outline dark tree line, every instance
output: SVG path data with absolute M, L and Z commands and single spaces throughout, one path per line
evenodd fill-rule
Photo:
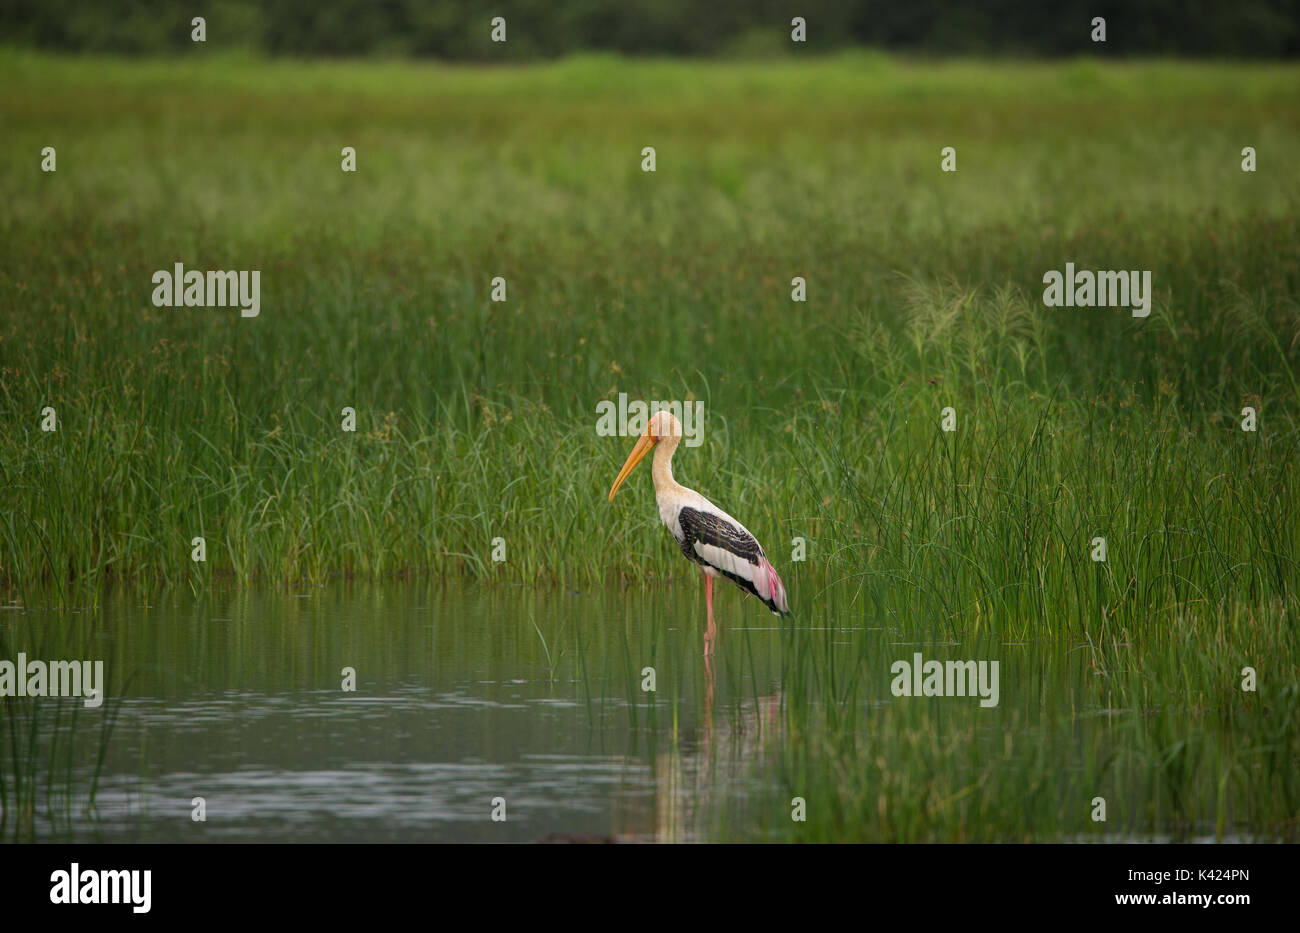
M 1242 0 L 1199 3 L 1173 0 L 735 0 L 0 0 L 0 44 L 57 50 L 155 54 L 191 49 L 190 22 L 195 15 L 206 18 L 208 48 L 243 48 L 275 55 L 422 56 L 462 60 L 521 60 L 584 51 L 604 51 L 642 55 L 763 55 L 790 52 L 790 20 L 799 15 L 807 21 L 809 51 L 863 46 L 920 53 L 1049 56 L 1082 54 L 1268 58 L 1294 57 L 1300 49 L 1300 0 Z M 495 15 L 506 18 L 508 42 L 502 47 L 489 41 L 490 21 Z M 1107 44 L 1098 46 L 1090 40 L 1092 18 L 1106 18 Z

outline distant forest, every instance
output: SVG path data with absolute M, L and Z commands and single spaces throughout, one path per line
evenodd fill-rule
M 486 61 L 540 59 L 582 51 L 664 56 L 722 55 L 759 56 L 865 47 L 937 55 L 957 54 L 1044 57 L 1086 54 L 1290 59 L 1300 51 L 1300 0 L 1247 0 L 1196 2 L 1185 0 L 777 0 L 275 0 L 0 0 L 0 46 L 149 55 L 192 50 L 190 20 L 204 16 L 208 48 L 250 50 L 272 55 L 313 56 L 394 56 Z M 790 41 L 791 21 L 797 15 L 806 21 L 807 42 L 797 46 Z M 493 16 L 506 19 L 507 43 L 493 43 L 489 35 Z M 1106 44 L 1091 41 L 1093 18 L 1106 19 Z

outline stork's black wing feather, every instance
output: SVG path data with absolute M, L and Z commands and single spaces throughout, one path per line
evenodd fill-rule
M 683 506 L 678 513 L 678 521 L 683 533 L 680 545 L 683 552 L 689 559 L 714 571 L 762 601 L 772 612 L 779 615 L 788 613 L 783 587 L 757 540 L 742 528 L 716 514 Z M 695 549 L 697 544 L 717 548 L 737 559 L 728 566 L 723 566 L 708 560 Z M 764 581 L 771 592 L 765 597 L 755 586 L 755 579 Z
M 678 520 L 684 534 L 680 546 L 687 557 L 699 563 L 705 563 L 693 547 L 697 543 L 719 547 L 757 567 L 764 553 L 757 540 L 747 532 L 717 515 L 683 506 L 679 511 Z

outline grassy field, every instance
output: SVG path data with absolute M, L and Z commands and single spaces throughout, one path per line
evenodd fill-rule
M 644 467 L 612 506 L 603 499 L 632 441 L 596 436 L 596 403 L 618 396 L 705 401 L 705 444 L 678 453 L 677 476 L 744 520 L 785 576 L 795 613 L 785 656 L 786 740 L 765 759 L 775 800 L 812 781 L 829 799 L 798 838 L 972 839 L 1085 833 L 1087 810 L 1051 817 L 1063 781 L 1088 798 L 1100 772 L 1145 803 L 1127 831 L 1298 835 L 1300 449 L 1300 68 L 1176 63 L 919 64 L 866 55 L 774 64 L 685 64 L 586 58 L 527 68 L 47 58 L 0 54 L 0 185 L 0 578 L 9 601 L 92 604 L 103 587 L 435 575 L 535 584 L 695 579 L 658 523 Z M 866 705 L 863 659 L 880 647 L 863 625 L 975 646 L 1032 640 L 1077 669 L 1092 707 L 1146 712 L 1089 730 L 1085 755 L 1068 711 L 1024 745 L 941 728 L 928 708 Z M 1151 269 L 1156 297 L 1148 319 L 1117 310 L 1044 308 L 1042 275 L 1069 262 L 1082 269 Z M 262 311 L 152 307 L 152 273 L 179 261 L 190 269 L 260 269 Z M 765 838 L 787 838 L 795 827 L 744 823 Z M 1259 693 L 1240 690 L 1241 667 L 1259 670 Z M 57 148 L 58 172 L 39 171 L 42 146 Z M 341 147 L 356 147 L 358 172 L 340 172 Z M 808 302 L 790 301 L 791 277 L 807 278 Z M 940 172 L 942 147 L 956 147 L 958 172 Z M 508 301 L 490 302 L 490 280 L 506 277 Z M 1242 147 L 1257 149 L 1259 171 L 1241 172 Z M 342 407 L 357 409 L 357 433 L 340 431 Z M 642 147 L 657 148 L 657 172 L 640 171 Z M 1244 406 L 1258 410 L 1258 431 L 1239 429 Z M 196 535 L 207 539 L 207 563 L 189 559 Z M 807 539 L 807 562 L 791 562 L 793 537 Z M 58 431 L 40 431 L 44 407 L 57 410 Z M 957 431 L 939 430 L 943 407 L 956 409 Z M 492 538 L 505 538 L 507 561 L 490 560 Z M 1089 559 L 1100 535 L 1109 559 Z

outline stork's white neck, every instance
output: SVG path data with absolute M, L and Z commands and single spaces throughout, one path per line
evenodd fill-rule
M 669 436 L 660 440 L 655 447 L 652 465 L 653 480 L 657 496 L 661 496 L 666 493 L 677 492 L 683 488 L 674 480 L 671 463 L 673 455 L 680 441 L 680 437 L 674 436 Z

